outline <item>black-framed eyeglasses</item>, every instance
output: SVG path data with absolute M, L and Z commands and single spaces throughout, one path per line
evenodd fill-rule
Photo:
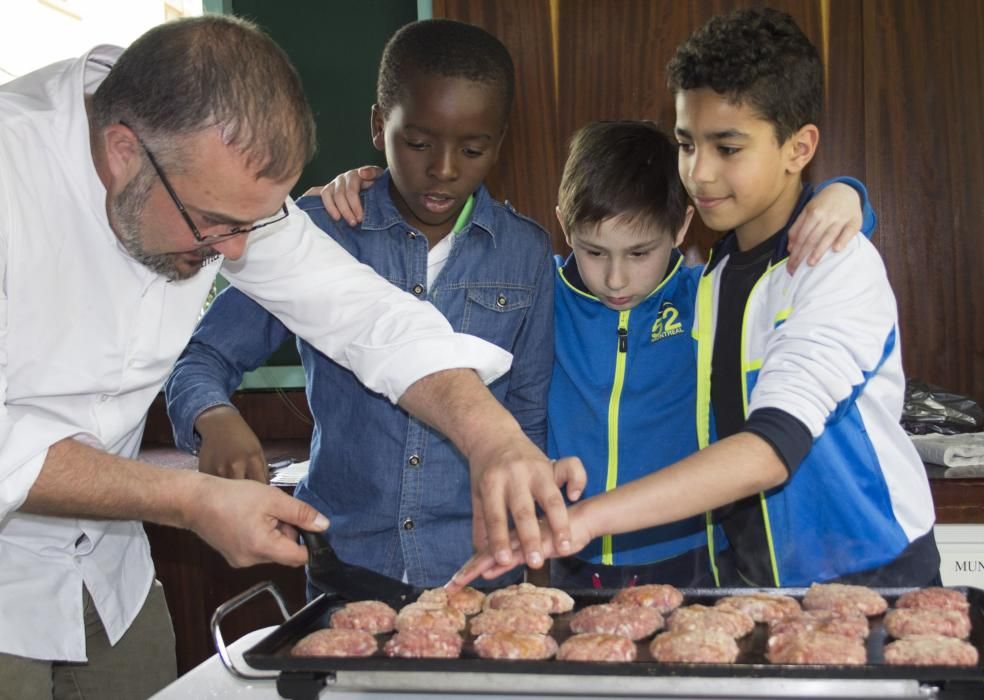
M 227 232 L 219 234 L 205 236 L 201 234 L 188 212 L 168 180 L 153 154 L 133 128 L 121 120 L 120 125 L 126 126 L 132 132 L 143 149 L 156 173 L 179 212 L 189 227 L 195 239 L 200 243 L 209 244 L 250 233 L 256 230 L 287 218 L 289 213 L 285 202 L 280 212 L 270 217 L 256 222 L 250 226 L 231 226 Z

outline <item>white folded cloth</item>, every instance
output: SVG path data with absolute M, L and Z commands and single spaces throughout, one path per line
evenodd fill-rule
M 949 467 L 978 466 L 984 466 L 984 432 L 948 435 L 934 434 L 910 436 L 922 460 L 927 463 L 942 465 Z

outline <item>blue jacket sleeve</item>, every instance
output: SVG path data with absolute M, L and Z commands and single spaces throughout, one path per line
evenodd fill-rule
M 871 206 L 866 188 L 863 183 L 853 177 L 844 176 L 825 181 L 815 188 L 816 194 L 826 187 L 835 183 L 840 183 L 848 185 L 856 190 L 861 200 L 863 217 L 861 233 L 870 239 L 877 225 L 877 217 L 875 212 Z
M 512 350 L 514 358 L 510 376 L 510 387 L 503 404 L 513 415 L 532 442 L 546 451 L 547 413 L 547 398 L 553 363 L 553 305 L 554 263 L 548 248 L 544 254 L 535 292 L 535 297 Z
M 200 439 L 194 429 L 195 420 L 204 410 L 219 405 L 230 405 L 229 397 L 241 382 L 245 372 L 255 369 L 291 335 L 283 324 L 258 304 L 236 289 L 229 287 L 217 296 L 205 314 L 165 384 L 166 405 L 173 429 L 175 444 L 181 449 L 195 453 L 200 445 Z

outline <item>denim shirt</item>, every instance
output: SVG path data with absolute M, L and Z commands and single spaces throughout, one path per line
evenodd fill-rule
M 444 584 L 473 552 L 469 464 L 449 440 L 362 385 L 353 375 L 298 338 L 298 349 L 305 369 L 307 394 L 314 420 L 310 471 L 294 494 L 329 517 L 332 543 L 341 558 L 399 579 L 405 571 L 411 584 L 430 587 Z M 428 240 L 404 221 L 390 197 L 388 173 L 362 194 L 365 217 L 359 228 L 330 220 L 318 197 L 303 197 L 296 203 L 332 238 L 394 285 L 434 304 L 447 318 L 454 329 L 489 341 L 515 354 L 511 370 L 489 387 L 537 446 L 545 447 L 547 392 L 552 368 L 554 271 L 548 236 L 538 225 L 492 198 L 484 186 L 477 190 L 471 222 L 457 233 L 448 259 L 431 289 L 427 289 Z M 199 445 L 193 422 L 204 409 L 225 404 L 245 373 L 259 366 L 291 334 L 278 320 L 240 292 L 230 287 L 217 297 L 202 320 L 165 387 L 177 446 L 193 452 Z

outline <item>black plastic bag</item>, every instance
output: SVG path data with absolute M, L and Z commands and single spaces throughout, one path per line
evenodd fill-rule
M 901 423 L 904 429 L 911 434 L 925 434 L 929 433 L 952 434 L 981 431 L 984 426 L 984 410 L 973 399 L 915 379 L 907 380 Z

